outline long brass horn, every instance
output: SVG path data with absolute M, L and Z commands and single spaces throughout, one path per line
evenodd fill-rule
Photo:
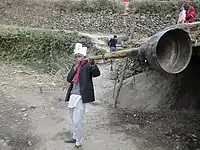
M 159 70 L 161 70 L 171 74 L 176 74 L 182 72 L 188 65 L 191 59 L 192 53 L 192 42 L 189 35 L 185 30 L 176 28 L 176 29 L 162 31 L 158 33 L 151 37 L 145 45 L 141 46 L 140 50 L 147 59 L 152 68 Z
M 111 53 L 107 53 L 103 55 L 99 55 L 90 57 L 90 58 L 98 60 L 99 59 L 111 59 L 120 58 L 139 55 L 144 58 L 148 60 L 148 62 L 151 66 L 153 68 L 157 70 L 166 72 L 172 74 L 176 74 L 182 72 L 188 65 L 190 61 L 192 54 L 192 42 L 188 33 L 188 32 L 183 29 L 179 28 L 172 28 L 174 29 L 170 29 L 159 32 L 151 37 L 143 44 L 138 48 L 136 48 L 125 50 L 115 52 Z

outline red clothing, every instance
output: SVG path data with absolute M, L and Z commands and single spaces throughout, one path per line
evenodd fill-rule
M 195 17 L 196 13 L 195 8 L 191 7 L 188 11 L 186 15 L 186 21 L 187 23 L 191 23 L 195 21 Z
M 73 80 L 71 81 L 75 84 L 77 84 L 79 76 L 80 70 L 81 69 L 83 65 L 87 63 L 87 61 L 81 61 L 78 66 L 77 68 L 76 75 L 75 73 Z

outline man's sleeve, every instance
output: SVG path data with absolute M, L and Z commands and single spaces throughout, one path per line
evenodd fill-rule
M 97 65 L 95 64 L 96 65 L 91 65 L 90 68 L 90 72 L 91 70 L 92 77 L 97 77 L 101 75 L 99 74 L 101 74 L 99 69 Z
M 72 67 L 69 73 L 68 72 L 67 80 L 70 84 L 71 83 L 73 79 L 76 72 L 74 69 L 74 66 L 72 66 Z

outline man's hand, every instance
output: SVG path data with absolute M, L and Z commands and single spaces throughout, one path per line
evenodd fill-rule
M 92 59 L 88 59 L 88 64 L 89 62 L 90 66 L 94 66 L 95 65 L 95 61 Z
M 74 69 L 74 70 L 78 70 L 77 69 L 79 65 L 80 64 L 75 64 Z

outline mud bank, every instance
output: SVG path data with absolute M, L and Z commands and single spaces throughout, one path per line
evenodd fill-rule
M 198 78 L 200 74 L 200 59 L 194 54 L 187 68 L 181 73 L 176 75 L 172 75 L 151 70 L 143 72 L 124 80 L 123 85 L 120 91 L 118 102 L 118 108 L 124 108 L 132 110 L 142 110 L 149 111 L 161 109 L 167 109 L 171 108 L 182 109 L 199 109 L 200 101 L 199 103 L 200 93 L 200 82 Z M 113 104 L 114 103 L 113 94 L 113 89 L 112 89 L 103 96 L 108 99 L 108 103 Z

